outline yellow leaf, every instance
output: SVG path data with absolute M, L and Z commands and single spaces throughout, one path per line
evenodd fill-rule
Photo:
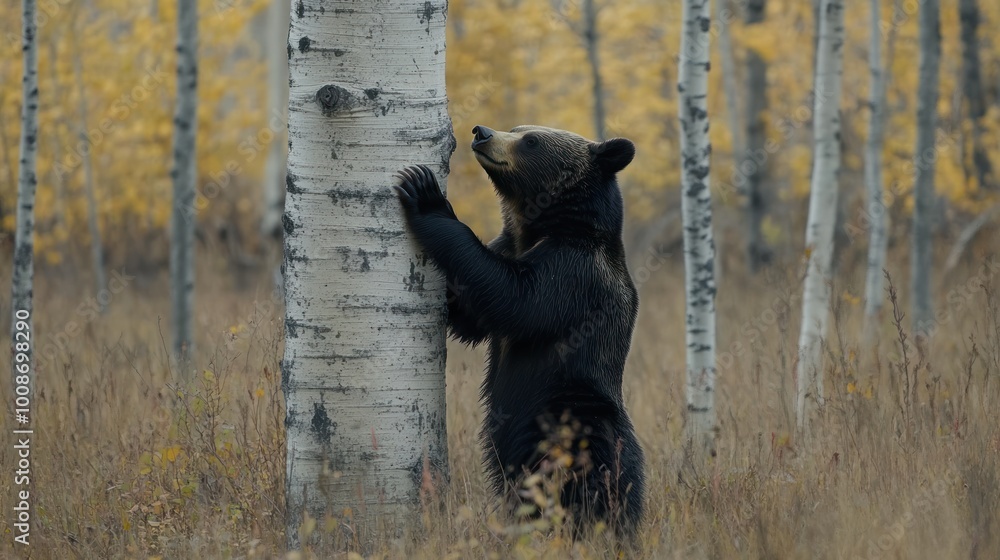
M 857 391 L 857 387 L 855 383 L 853 382 L 849 382 L 846 389 L 849 394 L 853 394 Z
M 162 453 L 165 459 L 170 462 L 175 462 L 181 452 L 181 446 L 170 446 L 172 447 L 165 448 Z

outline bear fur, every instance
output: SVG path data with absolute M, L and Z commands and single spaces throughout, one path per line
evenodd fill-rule
M 494 185 L 502 206 L 503 232 L 486 246 L 456 216 L 431 171 L 423 165 L 402 170 L 397 189 L 408 225 L 430 258 L 447 278 L 450 330 L 458 340 L 473 345 L 489 341 L 488 363 L 481 394 L 486 413 L 481 435 L 487 476 L 499 496 L 525 496 L 524 480 L 533 473 L 558 474 L 559 500 L 572 516 L 576 531 L 602 520 L 623 536 L 632 536 L 643 515 L 645 485 L 643 453 L 622 398 L 623 371 L 638 311 L 638 295 L 626 266 L 622 240 L 623 202 L 615 175 L 631 162 L 636 149 L 631 141 L 620 138 L 595 143 L 571 132 L 536 126 L 519 126 L 506 133 L 476 126 L 472 149 Z

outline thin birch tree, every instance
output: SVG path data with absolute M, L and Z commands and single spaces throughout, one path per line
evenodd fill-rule
M 170 266 L 173 348 L 182 380 L 191 376 L 187 362 L 193 351 L 192 319 L 194 288 L 194 244 L 195 212 L 197 93 L 197 28 L 198 24 L 197 0 L 178 0 L 177 31 L 177 95 L 174 118 L 172 181 L 173 185 Z
M 864 175 L 868 198 L 867 211 L 870 231 L 866 274 L 865 303 L 865 322 L 866 340 L 871 340 L 875 330 L 875 318 L 883 303 L 883 271 L 888 244 L 887 227 L 887 211 L 883 199 L 882 156 L 884 141 L 884 127 L 887 83 L 886 68 L 882 63 L 881 44 L 881 0 L 870 0 L 869 62 L 870 76 L 870 111 L 868 127 L 868 136 L 865 149 Z
M 803 297 L 803 312 L 799 343 L 799 357 L 797 367 L 797 423 L 800 429 L 806 426 L 807 400 L 823 403 L 822 344 L 826 334 L 831 287 L 831 265 L 838 192 L 838 177 L 841 163 L 840 146 L 840 123 L 839 108 L 841 93 L 844 35 L 843 16 L 844 0 L 823 0 L 820 9 L 820 24 L 814 98 L 814 160 L 806 237 L 806 272 Z
M 92 147 L 87 136 L 88 124 L 88 113 L 86 91 L 83 82 L 82 56 L 80 52 L 76 26 L 74 21 L 71 31 L 74 48 L 74 78 L 78 96 L 78 107 L 80 122 L 79 137 L 82 145 L 87 146 L 82 151 L 81 155 L 84 172 L 84 190 L 86 199 L 88 227 L 91 239 L 91 265 L 93 269 L 94 287 L 94 293 L 97 297 L 107 286 L 104 264 L 102 238 L 99 230 L 93 163 L 91 152 Z M 104 312 L 104 305 L 99 303 L 98 307 L 100 312 Z
M 682 12 L 682 34 L 679 70 L 679 119 L 681 126 L 682 200 L 686 303 L 687 389 L 687 436 L 697 449 L 714 453 L 716 414 L 714 401 L 716 373 L 715 346 L 716 341 L 715 314 L 716 284 L 714 274 L 715 247 L 713 237 L 709 174 L 711 146 L 709 138 L 708 96 L 708 74 L 710 66 L 709 45 L 710 0 L 684 0 Z
M 730 0 L 717 0 L 715 4 L 715 18 L 719 31 L 719 47 L 722 72 L 724 96 L 726 105 L 727 118 L 732 137 L 732 149 L 733 160 L 738 162 L 744 155 L 745 150 L 744 139 L 744 130 L 741 124 L 741 120 L 735 61 L 731 37 L 731 27 L 736 18 Z
M 606 126 L 605 99 L 599 51 L 599 40 L 598 13 L 600 9 L 595 0 L 583 0 L 580 10 L 580 20 L 576 21 L 566 16 L 567 4 L 577 5 L 577 3 L 564 0 L 550 0 L 551 6 L 558 18 L 564 21 L 573 33 L 579 36 L 582 40 L 587 53 L 588 65 L 591 77 L 591 87 L 593 101 L 592 114 L 595 129 L 594 138 L 599 141 L 604 141 L 606 134 Z
M 920 61 L 917 97 L 917 135 L 915 153 L 915 173 L 911 268 L 911 290 L 913 331 L 918 336 L 928 335 L 933 321 L 930 295 L 931 255 L 931 223 L 934 200 L 934 178 L 936 154 L 935 139 L 939 90 L 940 32 L 940 8 L 938 0 L 924 0 L 920 5 L 919 28 Z
M 286 333 L 282 380 L 286 400 L 287 452 L 287 537 L 292 548 L 300 543 L 299 529 L 306 513 L 314 519 L 328 513 L 366 539 L 376 521 L 398 528 L 420 497 L 432 495 L 447 466 L 445 422 L 445 283 L 408 234 L 393 186 L 395 173 L 409 164 L 427 164 L 443 182 L 455 142 L 448 113 L 445 80 L 445 34 L 446 0 L 390 0 L 369 8 L 336 12 L 319 0 L 300 0 L 293 4 L 289 37 L 290 69 L 288 177 L 284 218 Z M 336 65 L 331 63 L 330 52 L 338 52 Z
M 53 208 L 55 216 L 66 216 L 66 185 L 64 167 L 60 165 L 51 165 L 51 179 L 53 183 Z M 53 39 L 48 42 L 49 59 L 53 61 L 49 66 L 51 87 L 56 96 L 60 95 L 63 90 L 60 83 L 56 62 L 58 58 L 57 40 Z M 53 123 L 49 129 L 52 134 L 48 134 L 52 156 L 52 161 L 57 162 L 62 161 L 61 152 L 61 135 L 59 123 Z M 57 242 L 58 251 L 66 250 L 66 242 Z
M 992 167 L 989 155 L 984 145 L 982 120 L 986 114 L 986 105 L 983 89 L 979 51 L 978 32 L 980 21 L 980 13 L 977 0 L 959 0 L 963 64 L 962 71 L 962 88 L 965 94 L 969 116 L 972 123 L 972 141 L 973 155 L 972 160 L 978 186 L 981 189 L 993 187 Z
M 591 73 L 593 97 L 593 112 L 595 128 L 595 139 L 602 142 L 605 138 L 605 117 L 604 96 L 600 62 L 598 46 L 597 8 L 594 0 L 584 0 L 583 11 L 584 23 L 583 34 Z
M 755 272 L 770 260 L 770 249 L 766 247 L 762 232 L 762 225 L 766 209 L 766 202 L 761 188 L 767 164 L 766 140 L 767 78 L 767 63 L 762 54 L 751 48 L 746 53 L 746 144 L 738 159 L 741 174 L 745 174 L 745 218 L 747 222 L 746 239 L 747 260 L 750 271 Z M 760 33 L 753 28 L 757 28 L 764 20 L 766 13 L 766 0 L 750 0 L 746 2 L 744 23 L 748 28 L 748 33 Z
M 281 122 L 282 126 L 280 130 L 272 130 L 274 137 L 268 148 L 263 184 L 263 209 L 259 233 L 264 237 L 280 238 L 282 209 L 284 200 L 284 187 L 287 144 L 284 135 L 286 121 L 288 64 L 285 46 L 287 44 L 289 24 L 289 0 L 271 0 L 267 15 L 265 34 L 266 56 L 268 73 L 267 82 L 268 102 L 269 108 L 268 123 Z
M 17 333 L 27 331 L 27 336 L 34 337 L 32 330 L 33 321 L 34 223 L 34 213 L 37 173 L 38 105 L 39 101 L 38 76 L 37 8 L 35 0 L 22 0 L 22 59 L 23 63 L 21 128 L 19 149 L 18 192 L 13 259 L 11 312 L 11 373 L 17 386 L 17 376 L 28 375 L 28 389 L 33 393 L 35 377 L 32 348 L 36 345 L 29 340 L 26 346 L 16 346 L 20 341 Z M 26 323 L 28 329 L 18 328 L 19 321 Z

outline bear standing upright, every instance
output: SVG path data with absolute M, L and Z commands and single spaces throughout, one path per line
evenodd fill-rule
M 481 391 L 486 413 L 482 434 L 486 471 L 497 494 L 515 496 L 525 477 L 555 463 L 567 466 L 559 497 L 579 528 L 602 520 L 627 537 L 633 534 L 642 517 L 644 494 L 643 453 L 625 409 L 622 391 L 623 371 L 638 310 L 638 295 L 626 266 L 622 240 L 623 202 L 615 175 L 630 163 L 636 153 L 632 141 L 620 138 L 595 143 L 571 132 L 536 126 L 519 126 L 506 133 L 479 126 L 474 128 L 473 152 L 493 183 L 502 205 L 503 232 L 486 246 L 456 216 L 430 170 L 422 165 L 402 170 L 398 192 L 407 222 L 420 244 L 448 280 L 449 325 L 454 336 L 468 345 L 489 341 L 488 366 Z

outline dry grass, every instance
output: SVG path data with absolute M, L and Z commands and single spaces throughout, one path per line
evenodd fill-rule
M 827 403 L 815 420 L 815 437 L 807 442 L 794 437 L 792 408 L 799 283 L 793 273 L 749 279 L 725 270 L 720 293 L 720 455 L 709 465 L 694 465 L 681 449 L 684 362 L 682 269 L 671 261 L 651 272 L 642 284 L 642 312 L 626 375 L 626 400 L 646 451 L 649 477 L 648 516 L 638 544 L 644 556 L 660 558 L 1000 558 L 1000 426 L 995 411 L 1000 389 L 1000 269 L 959 271 L 936 284 L 959 287 L 938 295 L 939 319 L 948 319 L 926 347 L 902 346 L 890 305 L 878 330 L 881 341 L 859 340 L 861 307 L 854 284 L 836 287 L 835 319 L 827 347 Z M 64 356 L 39 372 L 33 478 L 36 510 L 31 549 L 32 558 L 273 558 L 282 556 L 284 451 L 280 386 L 280 307 L 270 302 L 268 281 L 261 275 L 259 292 L 235 290 L 225 274 L 201 274 L 198 301 L 198 380 L 188 389 L 171 386 L 165 359 L 166 287 L 162 280 L 136 280 L 113 298 L 107 313 L 65 340 Z M 439 508 L 427 509 L 402 539 L 380 534 L 365 555 L 377 558 L 608 558 L 614 545 L 601 537 L 573 544 L 562 531 L 531 532 L 530 527 L 508 527 L 493 514 L 480 467 L 476 435 L 482 412 L 476 399 L 482 368 L 482 354 L 452 346 L 448 369 L 451 484 Z M 62 331 L 85 297 L 77 284 L 40 279 L 35 331 L 44 339 Z M 12 478 L 0 476 L 1 557 L 24 553 L 11 547 Z M 320 520 L 314 530 L 336 543 L 343 529 Z M 306 555 L 324 558 L 357 558 L 342 550 L 314 550 Z M 12 452 L 0 453 L 0 472 L 12 473 Z M 13 429 L 8 414 L 1 429 Z

